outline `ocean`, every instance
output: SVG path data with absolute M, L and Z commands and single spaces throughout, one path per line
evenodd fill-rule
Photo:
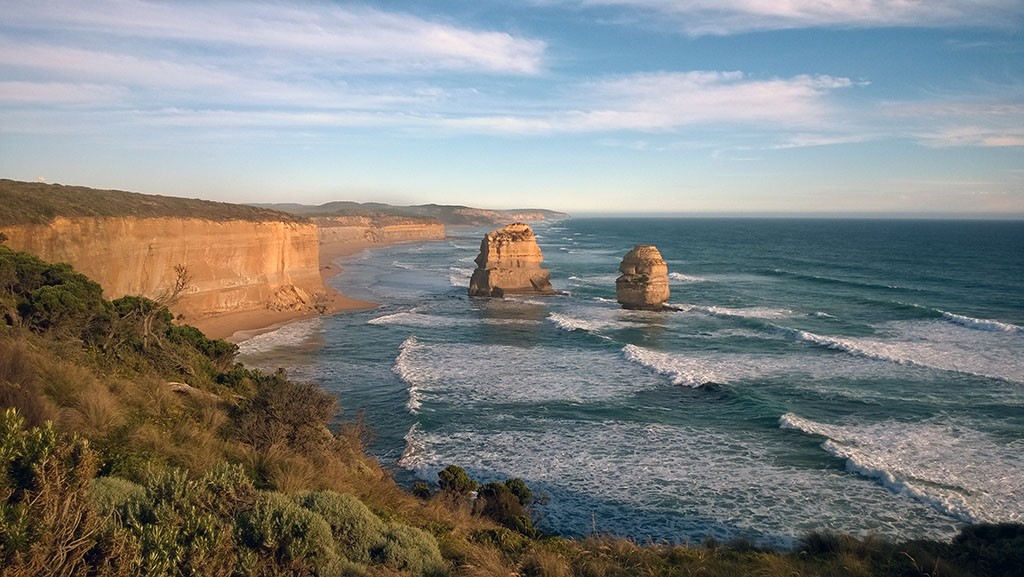
M 297 323 L 242 343 L 242 362 L 269 369 L 283 367 L 296 379 L 313 381 L 339 396 L 346 420 L 362 415 L 376 433 L 370 451 L 405 485 L 417 479 L 435 482 L 440 469 L 455 463 L 483 482 L 520 476 L 543 499 L 534 507 L 540 528 L 551 533 L 577 536 L 598 533 L 649 541 L 682 543 L 741 538 L 784 547 L 813 529 L 898 539 L 949 539 L 966 523 L 1024 520 L 1024 222 L 984 221 L 776 219 L 601 219 L 543 222 L 533 227 L 559 297 L 468 298 L 468 283 L 485 229 L 452 229 L 444 241 L 386 247 L 346 258 L 337 283 L 349 295 L 382 303 L 379 308 Z M 615 303 L 615 282 L 621 257 L 636 244 L 656 244 L 669 266 L 673 312 L 625 311 Z

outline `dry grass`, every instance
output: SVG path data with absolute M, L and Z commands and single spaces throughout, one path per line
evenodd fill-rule
M 453 565 L 453 574 L 460 577 L 508 577 L 517 574 L 514 565 L 510 564 L 496 548 L 469 542 L 465 540 L 448 537 L 439 539 L 442 555 L 447 560 Z
M 520 566 L 520 573 L 526 577 L 571 577 L 572 571 L 568 561 L 560 554 L 540 548 L 535 548 L 525 556 Z

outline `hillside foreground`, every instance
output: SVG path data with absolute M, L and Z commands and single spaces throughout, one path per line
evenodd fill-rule
M 1024 527 L 1014 524 L 969 526 L 951 543 L 919 541 L 895 543 L 822 532 L 808 535 L 795 551 L 764 550 L 751 543 L 643 544 L 597 535 L 577 540 L 542 534 L 529 516 L 533 494 L 517 479 L 480 486 L 453 463 L 435 482 L 404 489 L 363 450 L 370 435 L 357 416 L 342 413 L 337 400 L 313 384 L 290 381 L 282 372 L 267 374 L 235 363 L 236 346 L 175 322 L 165 306 L 141 296 L 104 300 L 99 285 L 63 264 L 51 264 L 0 245 L 0 575 L 462 575 L 601 576 L 634 575 L 1011 576 L 1024 567 Z

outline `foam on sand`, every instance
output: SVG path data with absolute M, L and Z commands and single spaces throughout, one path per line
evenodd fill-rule
M 280 348 L 300 344 L 322 329 L 322 320 L 318 317 L 286 324 L 272 331 L 254 336 L 239 343 L 239 354 L 243 356 L 256 355 Z

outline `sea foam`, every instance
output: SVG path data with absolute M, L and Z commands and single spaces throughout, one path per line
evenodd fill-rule
M 889 492 L 870 483 L 851 483 L 848 475 L 838 471 L 779 464 L 760 433 L 693 426 L 606 421 L 600 422 L 516 417 L 516 426 L 465 428 L 455 421 L 429 432 L 418 428 L 410 431 L 408 448 L 401 464 L 425 480 L 432 480 L 447 463 L 458 462 L 476 477 L 486 481 L 517 476 L 549 497 L 537 506 L 543 528 L 562 534 L 588 535 L 596 525 L 598 532 L 644 540 L 651 537 L 678 542 L 703 539 L 710 535 L 724 540 L 741 534 L 776 543 L 791 543 L 795 537 L 814 528 L 840 526 L 854 534 L 878 533 L 894 537 L 924 526 L 931 537 L 947 538 L 956 533 L 955 524 L 928 507 L 910 500 L 894 500 Z
M 272 331 L 254 336 L 239 343 L 239 355 L 248 356 L 264 353 L 275 349 L 298 344 L 315 334 L 322 329 L 322 320 L 318 317 L 310 319 L 286 324 Z
M 1024 441 L 998 442 L 991 437 L 972 429 L 946 422 L 905 423 L 893 421 L 845 426 L 823 424 L 788 413 L 780 417 L 780 427 L 826 438 L 821 447 L 834 456 L 846 460 L 848 470 L 876 481 L 893 492 L 913 498 L 963 522 L 1024 522 L 1024 476 L 1019 475 L 1024 463 Z
M 587 403 L 625 397 L 640 391 L 658 387 L 658 382 L 648 377 L 640 367 L 622 363 L 613 352 L 598 350 L 531 348 L 482 344 L 425 342 L 410 336 L 402 344 L 393 369 L 407 385 L 410 399 L 407 408 L 412 414 L 422 410 L 427 399 L 443 403 L 448 407 L 487 403 L 520 403 L 533 404 L 551 402 Z
M 1024 357 L 1019 352 L 1024 349 L 1024 333 L 1001 331 L 981 331 L 965 328 L 959 323 L 920 320 L 891 322 L 879 327 L 878 337 L 851 337 L 829 336 L 783 327 L 776 327 L 780 332 L 790 335 L 798 341 L 869 359 L 902 365 L 951 372 L 1024 384 Z
M 943 318 L 953 323 L 969 328 L 981 330 L 1000 332 L 1024 333 L 1024 327 L 995 320 L 985 319 L 980 319 L 948 312 L 941 311 Z

